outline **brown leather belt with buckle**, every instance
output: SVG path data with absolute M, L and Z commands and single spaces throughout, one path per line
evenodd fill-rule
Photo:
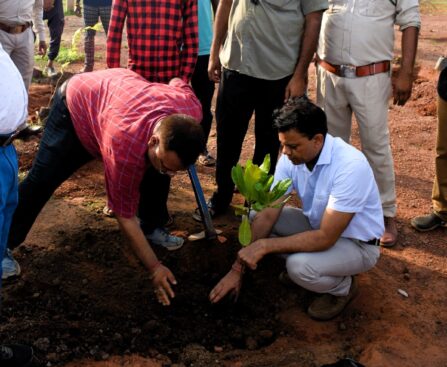
M 1 23 L 0 24 L 0 30 L 4 31 L 11 34 L 17 34 L 22 33 L 27 29 L 32 26 L 32 22 L 27 22 L 26 24 L 13 26 L 9 26 L 5 24 Z
M 321 59 L 317 58 L 316 63 L 327 71 L 336 75 L 340 77 L 351 78 L 370 76 L 373 75 L 390 71 L 390 61 L 383 61 L 362 66 L 357 67 L 352 65 L 333 65 Z

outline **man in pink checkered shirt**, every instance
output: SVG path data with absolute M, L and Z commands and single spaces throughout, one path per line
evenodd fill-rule
M 203 132 L 198 122 L 201 118 L 201 107 L 190 86 L 178 78 L 172 79 L 168 84 L 150 83 L 135 72 L 125 69 L 111 69 L 76 75 L 56 93 L 37 155 L 31 169 L 19 188 L 19 202 L 13 221 L 7 246 L 12 250 L 22 243 L 40 211 L 56 189 L 79 168 L 96 157 L 103 161 L 108 205 L 114 212 L 121 228 L 127 237 L 132 248 L 149 272 L 159 301 L 168 306 L 174 294 L 171 286 L 177 282 L 170 270 L 159 262 L 141 228 L 137 216 L 141 185 L 145 171 L 152 170 L 169 177 L 193 164 L 205 147 Z M 157 214 L 158 205 L 155 200 L 149 209 Z M 152 188 L 151 182 L 145 182 Z M 153 193 L 157 195 L 155 187 Z

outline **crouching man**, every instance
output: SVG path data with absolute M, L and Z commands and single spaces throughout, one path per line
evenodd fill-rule
M 149 272 L 159 301 L 167 306 L 174 295 L 171 285 L 177 283 L 170 270 L 159 262 L 141 228 L 137 213 L 140 195 L 140 186 L 146 171 L 155 171 L 154 181 L 144 181 L 151 189 L 154 198 L 151 202 L 151 211 L 156 214 L 162 205 L 156 183 L 159 175 L 167 178 L 194 163 L 205 147 L 203 132 L 198 122 L 201 118 L 201 107 L 190 86 L 178 78 L 172 79 L 169 84 L 150 83 L 134 72 L 126 69 L 111 69 L 76 75 L 58 90 L 55 96 L 36 157 L 26 179 L 19 185 L 19 203 L 13 218 L 8 244 L 9 249 L 14 249 L 24 241 L 37 216 L 54 191 L 79 168 L 96 157 L 103 161 L 108 205 L 114 212 L 121 228 L 127 237 L 132 248 Z
M 275 181 L 290 178 L 293 182 L 289 191 L 295 190 L 302 203 L 302 209 L 287 207 L 265 209 L 257 214 L 252 221 L 253 240 L 249 246 L 239 251 L 237 260 L 230 271 L 210 292 L 210 302 L 217 302 L 229 292 L 240 290 L 242 264 L 254 270 L 261 259 L 270 253 L 286 254 L 287 276 L 300 287 L 322 294 L 308 307 L 308 314 L 314 319 L 327 320 L 339 315 L 356 293 L 357 287 L 355 275 L 370 269 L 376 264 L 380 253 L 379 242 L 384 229 L 383 216 L 378 189 L 370 166 L 362 153 L 339 138 L 335 138 L 327 133 L 326 117 L 324 112 L 305 98 L 289 101 L 276 115 L 275 124 L 278 129 L 283 153 L 278 162 L 275 173 Z

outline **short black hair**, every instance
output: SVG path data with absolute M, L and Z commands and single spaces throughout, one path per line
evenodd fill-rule
M 174 151 L 179 158 L 183 167 L 186 168 L 192 164 L 194 164 L 200 154 L 205 151 L 205 140 L 203 130 L 199 122 L 190 116 L 182 114 L 173 114 L 163 119 L 159 129 L 160 138 L 164 144 L 165 150 Z
M 323 110 L 311 102 L 309 100 L 306 96 L 290 99 L 279 109 L 274 111 L 273 115 L 274 121 L 274 127 L 278 129 L 279 132 L 285 132 L 294 129 L 311 140 L 316 134 L 322 134 L 324 138 L 327 133 L 327 121 L 325 113 Z

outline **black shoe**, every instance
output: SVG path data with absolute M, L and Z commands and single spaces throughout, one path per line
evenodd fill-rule
M 25 128 L 20 131 L 16 137 L 16 139 L 26 140 L 27 139 L 32 136 L 38 135 L 39 134 L 43 131 L 43 127 L 39 125 L 30 125 L 28 124 Z
M 421 232 L 424 232 L 433 230 L 437 228 L 446 224 L 446 222 L 433 212 L 425 216 L 422 216 L 416 217 L 411 220 L 411 225 L 417 230 Z
M 24 367 L 29 366 L 33 358 L 33 349 L 28 346 L 17 344 L 13 344 L 9 345 L 0 345 L 0 366 L 5 367 Z

